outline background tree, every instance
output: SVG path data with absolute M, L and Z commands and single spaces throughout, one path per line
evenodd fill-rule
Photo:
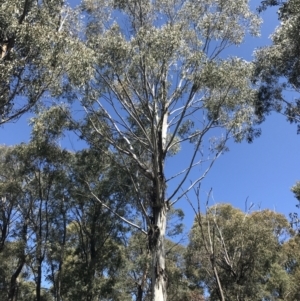
M 293 192 L 293 193 L 298 202 L 298 204 L 296 204 L 296 207 L 299 208 L 300 206 L 299 201 L 300 203 L 300 183 L 298 180 L 293 187 L 292 185 L 291 191 Z M 299 219 L 298 212 L 292 212 L 291 214 L 290 212 L 291 226 L 293 226 L 299 233 Z
M 60 153 L 52 145 L 48 144 L 46 149 L 49 151 L 47 161 L 41 158 L 41 154 L 45 155 L 45 149 L 40 144 L 38 148 L 33 142 L 27 145 L 20 145 L 6 149 L 2 164 L 3 181 L 1 187 L 1 194 L 7 208 L 12 208 L 10 211 L 12 218 L 10 218 L 7 231 L 8 237 L 7 244 L 3 248 L 8 248 L 5 253 L 9 250 L 14 254 L 8 255 L 8 259 L 11 258 L 14 268 L 10 268 L 11 275 L 9 275 L 10 282 L 8 291 L 5 299 L 10 300 L 15 300 L 25 294 L 22 290 L 26 277 L 25 269 L 33 269 L 33 277 L 36 285 L 30 286 L 35 289 L 36 300 L 41 300 L 46 297 L 41 287 L 42 281 L 42 266 L 48 245 L 48 240 L 50 228 L 54 226 L 51 222 L 51 217 L 55 208 L 52 192 L 55 188 L 55 183 L 58 179 L 59 172 L 57 166 L 52 165 L 50 153 L 59 161 L 59 157 Z M 8 213 L 3 222 L 7 221 Z
M 262 48 L 256 51 L 256 65 L 255 80 L 259 83 L 260 87 L 258 93 L 258 98 L 256 112 L 263 119 L 264 114 L 267 114 L 274 110 L 284 113 L 290 122 L 299 122 L 300 109 L 300 103 L 298 95 L 300 86 L 299 75 L 299 48 L 300 44 L 299 39 L 300 13 L 300 4 L 298 0 L 291 0 L 287 1 L 263 1 L 260 10 L 266 9 L 270 5 L 280 5 L 278 11 L 278 16 L 280 24 L 275 30 L 271 37 L 272 41 L 271 45 Z M 291 94 L 285 93 L 289 91 L 296 92 L 296 96 Z
M 278 6 L 278 17 L 280 24 L 275 30 L 271 37 L 273 41 L 271 45 L 258 50 L 256 53 L 256 65 L 255 80 L 260 84 L 256 112 L 264 119 L 263 115 L 275 110 L 282 113 L 287 117 L 288 121 L 298 123 L 300 120 L 300 100 L 299 96 L 300 88 L 300 62 L 299 58 L 300 40 L 299 32 L 300 26 L 300 2 L 296 0 L 282 1 L 268 0 L 262 2 L 260 10 L 266 9 L 270 6 Z M 297 212 L 290 213 L 291 223 L 298 227 L 299 221 Z M 300 186 L 298 181 L 292 188 L 292 190 L 298 200 L 300 199 Z M 298 133 L 300 133 L 300 128 L 298 124 Z M 299 204 L 296 206 L 299 208 Z
M 30 208 L 23 210 L 21 209 L 23 197 L 22 190 L 21 164 L 18 159 L 16 148 L 10 147 L 1 147 L 1 217 L 0 227 L 1 229 L 1 248 L 0 252 L 2 260 L 1 269 L 2 273 L 1 282 L 2 291 L 1 292 L 3 299 L 12 300 L 16 300 L 19 293 L 19 283 L 21 282 L 22 270 L 26 263 L 28 232 L 28 217 Z
M 113 166 L 105 155 L 99 160 L 101 153 L 94 149 L 80 151 L 73 153 L 60 148 L 58 141 L 68 124 L 65 112 L 61 107 L 50 107 L 32 119 L 32 140 L 27 144 L 1 148 L 1 183 L 0 187 L 1 201 L 0 221 L 1 231 L 1 258 L 7 257 L 0 266 L 3 273 L 0 279 L 1 283 L 3 299 L 8 300 L 56 300 L 93 300 L 103 299 L 126 300 L 113 288 L 122 265 L 122 241 L 127 235 L 127 229 L 114 214 L 126 216 L 129 204 L 130 190 L 126 182 L 122 186 L 121 175 L 112 171 Z M 50 289 L 42 287 L 46 281 Z M 104 203 L 110 204 L 110 210 L 105 207 Z M 94 195 L 104 202 L 100 204 Z M 87 186 L 91 191 L 87 192 Z
M 300 274 L 299 265 L 300 260 L 299 253 L 299 236 L 300 235 L 296 234 L 288 241 L 283 245 L 283 250 L 281 257 L 281 262 L 284 267 L 289 278 L 288 285 L 284 288 L 287 293 L 284 300 L 297 300 L 299 297 L 299 278 Z
M 286 218 L 282 215 L 268 210 L 258 211 L 246 214 L 228 204 L 220 204 L 207 208 L 207 213 L 196 216 L 194 225 L 191 232 L 187 255 L 186 255 L 189 278 L 195 286 L 207 289 L 210 295 L 209 300 L 287 300 L 291 281 L 287 272 L 286 267 L 281 258 L 292 231 Z
M 70 170 L 72 177 L 70 184 L 70 195 L 72 196 L 71 211 L 72 211 L 67 231 L 66 246 L 66 260 L 62 274 L 62 295 L 64 300 L 83 300 L 92 301 L 101 299 L 128 300 L 128 292 L 123 294 L 115 288 L 116 279 L 123 265 L 123 251 L 122 240 L 126 237 L 128 229 L 123 225 L 121 220 L 115 218 L 114 214 L 106 208 L 103 204 L 109 204 L 111 210 L 126 217 L 126 207 L 128 194 L 126 194 L 127 187 L 121 187 L 119 178 L 116 173 L 111 173 L 111 167 L 109 163 L 109 159 L 96 150 L 91 149 L 77 152 Z M 99 203 L 97 199 L 87 191 L 87 187 L 90 187 L 92 193 L 103 202 Z M 118 185 L 115 185 L 115 181 L 118 181 Z

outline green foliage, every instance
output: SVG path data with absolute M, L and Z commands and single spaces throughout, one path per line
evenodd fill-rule
M 48 110 L 42 112 L 32 120 L 32 137 L 30 142 L 12 147 L 1 147 L 0 152 L 1 177 L 0 190 L 1 203 L 0 212 L 0 257 L 7 260 L 1 260 L 0 269 L 2 273 L 0 281 L 4 300 L 16 300 L 17 296 L 23 300 L 31 300 L 35 298 L 39 301 L 51 299 L 60 300 L 94 300 L 103 299 L 124 300 L 115 291 L 116 278 L 123 264 L 121 235 L 126 235 L 127 230 L 117 218 L 93 196 L 96 196 L 120 214 L 126 217 L 129 194 L 128 184 L 121 185 L 121 173 L 114 172 L 110 159 L 100 151 L 105 145 L 97 150 L 84 150 L 73 153 L 60 148 L 58 142 L 63 132 L 70 125 L 62 107 L 52 107 Z M 44 280 L 49 283 L 50 289 L 46 290 L 41 287 Z M 28 279 L 35 279 L 31 283 Z
M 295 194 L 293 195 L 297 198 L 296 199 L 300 201 L 300 182 L 296 182 L 296 183 L 291 189 L 291 191 Z
M 285 91 L 292 90 L 298 92 L 300 87 L 299 74 L 299 33 L 300 19 L 299 15 L 300 9 L 300 5 L 298 0 L 291 0 L 281 3 L 278 13 L 280 24 L 275 30 L 271 37 L 272 39 L 272 45 L 259 49 L 256 53 L 256 66 L 255 79 L 260 85 L 258 92 L 258 99 L 256 107 L 256 112 L 263 119 L 264 115 L 273 110 L 284 112 L 290 122 L 299 122 L 299 107 L 300 103 L 298 98 L 291 100 L 289 96 L 285 94 Z M 280 4 L 273 0 L 274 4 Z
M 78 9 L 71 9 L 64 0 L 45 0 L 41 1 L 27 0 L 1 0 L 0 20 L 0 124 L 4 123 L 17 118 L 25 112 L 34 108 L 36 104 L 52 97 L 58 97 L 66 95 L 66 91 L 71 99 L 69 85 L 66 80 L 66 71 L 68 70 L 68 79 L 78 85 L 82 85 L 93 68 L 86 62 L 90 62 L 89 51 L 75 37 L 80 31 L 80 18 Z M 74 75 L 74 65 L 79 68 Z M 18 101 L 21 97 L 22 101 Z
M 267 210 L 254 212 L 246 214 L 228 204 L 221 204 L 208 208 L 207 214 L 202 214 L 195 218 L 195 222 L 190 237 L 190 241 L 186 257 L 187 261 L 188 277 L 196 287 L 206 288 L 210 294 L 210 300 L 221 300 L 220 293 L 217 283 L 217 276 L 220 281 L 225 300 L 270 300 L 287 300 L 290 290 L 291 280 L 285 264 L 281 259 L 285 251 L 286 245 L 290 243 L 288 239 L 292 232 L 288 222 L 283 215 Z
M 281 257 L 281 262 L 285 268 L 289 277 L 288 287 L 287 291 L 290 293 L 285 297 L 286 299 L 284 300 L 292 300 L 290 301 L 296 300 L 300 297 L 299 290 L 299 280 L 300 274 L 299 265 L 300 261 L 299 246 L 300 241 L 299 240 L 299 235 L 295 235 L 295 236 L 283 245 L 283 251 Z
M 194 257 L 200 252 L 205 260 L 198 272 L 195 264 L 186 267 L 184 247 L 165 239 L 165 235 L 178 235 L 182 230 L 183 211 L 173 209 L 172 205 L 201 180 L 201 176 L 186 187 L 185 182 L 193 168 L 204 161 L 203 156 L 214 154 L 211 164 L 226 148 L 226 142 L 230 138 L 240 141 L 245 138 L 250 141 L 260 133 L 254 127 L 258 120 L 254 113 L 257 102 L 257 92 L 250 80 L 254 71 L 253 64 L 238 58 L 220 56 L 227 47 L 241 45 L 246 34 L 259 35 L 260 18 L 249 9 L 247 1 L 207 1 L 178 0 L 136 1 L 84 0 L 76 9 L 72 9 L 59 0 L 49 1 L 14 0 L 1 2 L 0 23 L 0 105 L 1 123 L 17 117 L 24 112 L 34 107 L 38 115 L 31 120 L 33 129 L 30 143 L 11 148 L 1 147 L 1 177 L 0 194 L 6 205 L 1 207 L 1 230 L 0 253 L 14 248 L 16 261 L 9 267 L 1 264 L 1 269 L 7 273 L 2 281 L 10 300 L 15 297 L 16 277 L 26 273 L 31 276 L 22 282 L 25 296 L 33 286 L 37 301 L 48 298 L 41 286 L 44 278 L 50 283 L 50 293 L 55 300 L 130 300 L 134 295 L 138 300 L 165 299 L 167 290 L 171 300 L 202 300 L 202 286 L 204 281 L 212 296 L 217 296 L 214 278 L 205 274 L 210 266 L 207 250 L 194 229 L 196 247 Z M 265 271 L 271 278 L 268 285 L 278 291 L 277 282 L 285 292 L 287 285 L 276 259 L 277 253 L 262 247 L 262 240 L 273 250 L 282 246 L 277 237 L 286 226 L 284 219 L 269 212 L 247 216 L 227 206 L 212 208 L 206 217 L 205 232 L 210 234 L 220 262 L 220 278 L 230 300 L 236 290 L 242 296 L 257 298 L 263 296 Z M 166 179 L 165 161 L 189 143 L 193 144 L 190 160 L 184 169 Z M 74 130 L 82 140 L 86 141 L 88 149 L 71 152 L 59 148 L 59 140 L 67 130 Z M 38 103 L 43 98 L 60 101 L 66 98 L 70 103 L 53 106 L 48 102 Z M 150 231 L 153 227 L 158 235 L 155 245 L 149 247 Z M 195 278 L 192 286 L 185 273 L 186 269 Z M 177 214 L 178 220 L 167 225 L 167 220 Z M 128 224 L 141 232 L 128 233 Z M 85 112 L 77 114 L 79 103 Z M 265 233 L 260 233 L 258 225 L 267 229 Z M 15 279 L 15 285 L 9 284 L 9 278 Z M 22 101 L 16 102 L 17 97 L 22 97 Z M 169 184 L 173 179 L 177 185 Z

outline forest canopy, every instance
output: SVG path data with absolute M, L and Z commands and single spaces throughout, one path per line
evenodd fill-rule
M 263 1 L 256 11 L 245 0 L 127 0 L 83 0 L 74 8 L 63 0 L 2 0 L 0 12 L 0 125 L 17 120 L 26 112 L 30 113 L 31 138 L 29 142 L 11 146 L 1 145 L 0 153 L 0 299 L 12 301 L 134 300 L 139 301 L 270 300 L 299 300 L 297 213 L 290 222 L 281 214 L 268 210 L 244 212 L 228 204 L 202 205 L 198 194 L 200 185 L 219 157 L 227 151 L 229 142 L 252 142 L 261 134 L 259 126 L 270 112 L 282 112 L 291 123 L 299 120 L 299 99 L 288 99 L 287 89 L 299 92 L 299 0 L 290 0 L 286 2 Z M 278 4 L 280 25 L 273 32 L 271 45 L 256 50 L 253 62 L 236 55 L 236 49 L 250 36 L 259 37 L 262 18 L 258 13 Z M 187 202 L 194 210 L 194 225 L 182 243 L 178 237 L 184 236 L 184 213 Z M 67 132 L 77 137 L 80 147 L 66 148 L 60 146 Z M 299 182 L 291 189 L 299 200 Z M 184 156 L 184 162 L 179 162 L 180 154 Z

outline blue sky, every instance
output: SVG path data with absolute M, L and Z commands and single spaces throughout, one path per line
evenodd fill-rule
M 283 116 L 274 113 L 266 118 L 265 122 L 261 125 L 262 135 L 251 144 L 244 142 L 238 144 L 231 142 L 229 145 L 230 151 L 221 156 L 217 161 L 208 175 L 203 181 L 201 187 L 201 193 L 204 202 L 205 196 L 212 187 L 213 197 L 210 204 L 222 202 L 230 203 L 244 210 L 247 197 L 249 206 L 253 202 L 253 209 L 268 208 L 287 215 L 291 212 L 296 210 L 296 200 L 290 191 L 290 187 L 300 178 L 300 165 L 299 160 L 300 138 L 297 134 L 296 125 L 290 125 Z M 264 20 L 262 27 L 262 34 L 260 38 L 253 38 L 247 37 L 246 42 L 233 54 L 251 60 L 254 49 L 270 43 L 269 35 L 273 32 L 277 24 L 276 9 L 271 9 L 261 15 Z M 28 124 L 29 115 L 24 115 L 18 122 L 8 124 L 0 128 L 0 144 L 11 145 L 22 142 L 28 142 L 30 131 Z M 191 226 L 194 214 L 186 201 L 182 200 L 177 204 L 186 212 L 186 231 Z M 70 139 L 74 145 L 78 143 L 76 137 L 65 140 L 70 146 Z M 258 5 L 260 1 L 252 1 L 250 6 L 254 7 Z M 71 5 L 79 1 L 70 1 Z M 185 156 L 180 156 L 181 160 Z

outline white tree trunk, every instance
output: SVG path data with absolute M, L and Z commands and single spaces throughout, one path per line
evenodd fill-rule
M 165 244 L 164 240 L 166 229 L 166 206 L 164 205 L 157 210 L 155 218 L 155 225 L 153 225 L 152 247 L 152 301 L 167 301 L 167 294 L 166 290 L 167 284 L 167 276 L 165 266 Z

